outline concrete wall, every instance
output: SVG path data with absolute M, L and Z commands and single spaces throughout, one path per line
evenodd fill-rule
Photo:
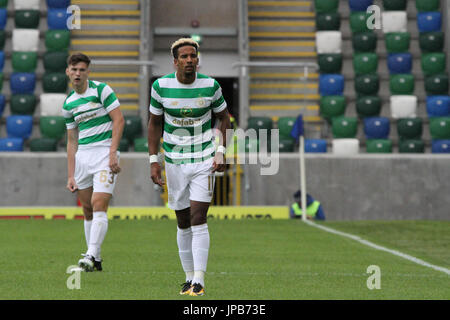
M 321 155 L 306 154 L 307 186 L 308 192 L 322 202 L 328 220 L 406 219 L 433 219 L 450 220 L 450 155 L 409 155 L 405 154 L 379 155 L 361 155 L 350 157 L 340 157 L 329 154 Z M 20 153 L 1 153 L 0 158 L 0 206 L 70 206 L 76 204 L 76 196 L 65 189 L 66 179 L 66 157 L 64 153 L 52 154 Z M 242 188 L 242 199 L 248 198 L 246 205 L 289 205 L 292 200 L 292 194 L 300 187 L 299 162 L 297 154 L 284 154 L 280 156 L 279 169 L 276 175 L 261 175 L 261 164 L 244 165 L 248 170 L 248 191 L 244 178 Z M 145 153 L 121 153 L 121 163 L 123 170 L 118 179 L 112 205 L 123 206 L 148 206 L 161 205 L 160 195 L 150 181 L 148 159 Z

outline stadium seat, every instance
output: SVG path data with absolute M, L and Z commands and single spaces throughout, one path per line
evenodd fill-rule
M 65 72 L 67 65 L 68 52 L 66 51 L 51 51 L 45 53 L 43 58 L 43 62 L 45 71 L 50 72 Z
M 33 115 L 36 107 L 36 96 L 33 94 L 14 94 L 12 95 L 11 96 L 10 105 L 11 113 L 14 114 Z
M 450 116 L 450 98 L 447 94 L 443 96 L 428 96 L 426 99 L 426 105 L 427 113 L 429 117 L 441 117 Z
M 421 118 L 403 118 L 397 120 L 397 133 L 400 139 L 404 140 L 405 139 L 421 139 L 423 130 L 423 122 Z
M 337 73 L 341 73 L 342 69 L 342 54 L 319 54 L 318 57 L 319 72 L 322 73 L 326 73 L 330 74 Z
M 294 117 L 279 117 L 277 124 L 279 130 L 279 134 L 280 138 L 291 138 L 291 136 L 290 134 L 292 130 L 294 124 L 296 120 L 296 118 Z
M 370 13 L 368 13 L 364 10 L 365 11 L 358 11 L 352 12 L 351 11 L 349 20 L 351 32 L 354 33 L 365 33 L 373 31 L 369 29 L 367 25 L 367 21 L 370 17 Z
M 438 32 L 424 32 L 419 34 L 419 46 L 423 53 L 432 52 L 439 52 L 443 51 L 444 47 L 444 33 L 440 31 L 436 31 Z
M 384 11 L 382 14 L 382 28 L 384 33 L 407 32 L 408 32 L 407 25 L 407 15 L 406 11 Z
M 316 31 L 316 45 L 318 54 L 337 53 L 342 53 L 342 35 L 340 31 Z
M 405 140 L 399 141 L 399 153 L 424 153 L 425 147 L 424 141 L 419 139 L 415 139 L 417 140 Z
M 379 116 L 381 111 L 381 98 L 378 96 L 362 96 L 357 99 L 356 104 L 356 111 L 359 117 L 363 118 L 368 117 L 370 117 Z
M 0 72 L 0 91 L 2 90 L 3 86 L 4 79 L 4 75 L 3 72 Z
M 294 149 L 295 143 L 293 139 L 280 139 L 279 142 L 279 152 L 294 152 Z
M 39 8 L 40 0 L 14 0 L 14 9 L 17 10 L 27 10 L 25 9 L 39 10 Z
M 31 115 L 11 115 L 6 118 L 6 130 L 8 137 L 13 137 L 17 138 L 28 139 L 31 134 L 33 125 L 33 119 Z
M 376 74 L 368 74 L 364 75 L 360 75 L 355 77 L 355 81 L 354 83 L 356 93 L 359 95 L 377 96 L 379 89 L 379 76 Z
M 28 52 L 30 51 L 37 52 L 39 47 L 39 30 L 35 29 L 12 29 L 12 51 L 17 51 Z
M 388 53 L 405 53 L 409 51 L 410 46 L 411 34 L 408 32 L 391 32 L 393 33 L 389 33 L 385 34 L 385 42 L 386 48 Z
M 364 132 L 367 140 L 368 139 L 387 139 L 389 135 L 390 131 L 390 123 L 389 118 L 385 117 L 367 117 L 363 119 L 364 125 Z
M 273 122 L 271 118 L 267 117 L 249 117 L 248 120 L 248 124 L 247 129 L 254 129 L 256 133 L 256 134 L 259 138 L 260 131 L 258 130 L 262 130 L 266 129 L 267 130 L 267 134 L 270 134 L 270 131 L 273 127 Z
M 134 151 L 137 152 L 148 152 L 148 139 L 144 137 L 139 137 L 141 138 L 135 138 L 134 141 Z
M 326 13 L 333 12 L 337 12 L 339 4 L 339 0 L 316 0 L 314 1 L 315 7 L 315 12 L 320 13 Z
M 0 51 L 0 71 L 3 71 L 5 59 L 5 56 L 4 51 Z
M 334 95 L 330 96 L 321 96 L 319 105 L 320 111 L 320 115 L 329 122 L 331 123 L 331 118 L 339 116 L 343 116 L 345 112 L 346 108 L 346 98 L 342 95 Z
M 434 140 L 432 141 L 431 152 L 434 153 L 450 153 L 450 140 Z
M 52 138 L 35 138 L 30 140 L 29 147 L 30 145 L 30 151 L 35 152 L 53 152 L 57 151 L 57 140 Z
M 346 139 L 332 139 L 332 153 L 336 155 L 340 155 L 347 156 L 355 155 L 359 153 L 359 140 L 355 138 L 350 138 Z
M 6 8 L 8 5 L 8 0 L 0 0 L 0 8 Z
M 5 96 L 2 94 L 0 94 L 0 117 L 2 116 L 5 106 Z
M 425 32 L 429 32 L 440 31 L 441 29 L 441 13 L 439 12 L 422 12 L 417 14 L 417 22 L 418 28 L 420 33 Z
M 39 119 L 40 130 L 42 137 L 53 138 L 59 140 L 65 135 L 66 129 L 65 121 L 64 117 L 60 116 L 41 116 Z
M 406 11 L 407 4 L 407 0 L 383 0 L 383 7 L 385 11 Z
M 38 57 L 37 52 L 19 52 L 17 51 L 12 53 L 12 62 L 13 72 L 22 72 L 31 73 L 35 72 L 35 71 L 37 67 L 37 61 Z
M 369 153 L 392 153 L 392 141 L 388 139 L 369 139 L 371 140 L 366 140 L 366 152 Z
M 12 152 L 23 151 L 23 139 L 19 138 L 0 138 L 0 151 L 3 152 Z
M 28 29 L 37 29 L 39 28 L 40 16 L 40 11 L 38 10 L 15 10 L 14 15 L 15 27 L 21 29 L 21 28 Z
M 66 95 L 61 93 L 44 93 L 40 95 L 40 116 L 62 116 L 62 108 L 64 104 L 66 97 Z
M 3 30 L 5 29 L 7 22 L 7 9 L 5 8 L 0 8 L 0 29 Z
M 427 95 L 448 95 L 449 91 L 449 79 L 447 74 L 436 74 L 438 75 L 433 75 L 425 77 L 425 90 Z
M 354 71 L 356 75 L 377 73 L 378 63 L 378 56 L 376 53 L 372 52 L 368 52 L 366 53 L 358 53 L 353 55 L 353 65 Z
M 335 12 L 331 13 L 317 13 L 316 16 L 316 30 L 320 31 L 324 31 L 339 30 L 340 28 L 341 22 L 341 18 L 339 13 L 338 12 Z
M 416 96 L 412 95 L 394 95 L 390 96 L 390 100 L 391 118 L 410 118 L 416 116 L 417 110 L 418 100 Z
M 349 6 L 351 11 L 366 11 L 368 7 L 372 5 L 373 4 L 373 0 L 349 0 Z
M 411 73 L 412 67 L 412 54 L 410 53 L 393 53 L 388 55 L 388 58 L 387 63 L 390 74 L 404 74 Z
M 52 9 L 59 8 L 68 8 L 66 7 L 70 6 L 71 0 L 46 0 L 47 6 L 47 7 Z
M 333 136 L 335 139 L 342 138 L 355 138 L 357 134 L 358 124 L 357 118 L 355 117 L 349 117 L 341 116 L 339 117 L 334 117 L 332 120 L 332 130 Z
M 412 74 L 394 74 L 390 76 L 389 85 L 391 95 L 410 95 L 414 94 L 415 84 L 414 75 Z
M 254 139 L 247 137 L 245 139 L 244 152 L 247 153 L 252 153 L 259 152 L 259 141 L 258 139 Z M 239 145 L 238 143 L 238 147 L 239 149 Z M 239 150 L 239 152 L 243 152 L 241 151 Z
M 435 118 L 430 118 L 429 128 L 432 139 L 450 139 L 450 117 L 433 117 Z
M 352 46 L 355 53 L 364 52 L 375 52 L 377 47 L 377 37 L 376 33 L 372 32 L 362 32 L 360 33 L 353 33 L 352 36 Z
M 129 150 L 130 143 L 129 143 L 128 139 L 123 138 L 120 140 L 119 147 L 119 151 L 124 152 L 128 152 Z
M 324 139 L 305 139 L 305 153 L 326 153 L 327 151 L 327 141 Z
M 49 8 L 47 12 L 47 17 L 48 29 L 53 30 L 67 30 L 67 22 L 70 15 L 66 12 L 66 8 Z
M 26 93 L 31 94 L 34 92 L 36 84 L 36 75 L 33 73 L 12 73 L 10 79 L 10 87 L 12 94 Z
M 440 0 L 416 0 L 416 8 L 418 12 L 422 12 L 439 11 L 440 7 Z
M 42 84 L 44 92 L 49 93 L 66 93 L 68 85 L 68 79 L 65 73 L 63 73 L 51 72 L 49 73 L 45 72 L 42 79 Z
M 124 117 L 125 123 L 124 122 L 123 138 L 125 138 L 131 143 L 132 143 L 134 139 L 141 136 L 142 134 L 142 127 L 141 118 L 138 116 L 125 115 Z
M 425 75 L 432 75 L 439 74 L 445 72 L 446 68 L 446 54 L 442 52 L 436 52 L 434 53 L 430 53 L 422 54 L 421 59 L 421 67 L 424 74 Z
M 6 31 L 4 30 L 0 30 L 0 51 L 3 51 L 5 46 L 6 36 Z
M 59 51 L 68 50 L 68 49 L 70 45 L 70 31 L 68 30 L 47 30 L 45 33 L 45 44 L 47 51 Z
M 324 96 L 331 95 L 342 95 L 344 90 L 344 79 L 343 75 L 339 74 L 320 74 L 319 77 L 319 91 L 320 95 Z

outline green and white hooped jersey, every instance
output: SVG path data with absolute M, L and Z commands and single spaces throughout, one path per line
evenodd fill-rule
M 200 162 L 208 159 L 214 156 L 215 150 L 213 131 L 211 127 L 212 111 L 216 113 L 220 112 L 226 109 L 227 105 L 223 97 L 221 88 L 216 80 L 197 72 L 195 81 L 191 84 L 183 84 L 178 81 L 175 72 L 158 79 L 153 83 L 151 93 L 150 112 L 156 115 L 164 115 L 163 149 L 165 154 L 165 160 L 170 163 L 180 164 Z
M 120 105 L 119 101 L 111 88 L 107 84 L 96 81 L 88 80 L 88 86 L 86 91 L 82 94 L 78 94 L 73 90 L 67 97 L 63 106 L 63 115 L 65 119 L 67 129 L 73 129 L 78 127 L 79 133 L 78 148 L 81 149 L 96 146 L 110 146 L 112 138 L 112 120 L 108 113 Z

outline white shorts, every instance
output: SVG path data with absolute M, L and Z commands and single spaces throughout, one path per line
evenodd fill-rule
M 207 160 L 202 162 L 189 164 L 174 164 L 166 162 L 165 167 L 166 178 L 168 194 L 168 205 L 171 210 L 181 210 L 190 207 L 190 200 L 202 202 L 211 202 L 214 188 L 215 176 L 212 172 L 213 157 Z
M 96 147 L 91 149 L 84 149 L 78 150 L 75 156 L 75 175 L 74 177 L 79 189 L 82 190 L 93 186 L 93 192 L 103 192 L 112 194 L 115 186 L 117 175 L 112 173 L 109 167 L 109 147 Z M 121 152 L 117 152 L 118 159 Z

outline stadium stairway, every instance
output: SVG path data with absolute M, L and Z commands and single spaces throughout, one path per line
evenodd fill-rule
M 140 9 L 139 0 L 100 0 L 96 1 L 80 0 L 72 0 L 72 4 L 80 7 L 82 14 L 81 29 L 72 31 L 71 52 L 81 51 L 89 56 L 94 60 L 139 60 L 140 28 Z M 121 109 L 125 115 L 137 115 L 139 111 L 139 82 L 139 67 L 135 66 L 107 65 L 93 65 L 91 67 L 91 79 L 108 83 L 116 93 L 121 103 Z
M 248 1 L 249 49 L 249 61 L 316 62 L 315 41 L 315 20 L 314 5 L 312 1 L 269 1 Z M 314 71 L 310 72 L 305 82 L 303 78 L 303 69 L 287 67 L 250 67 L 250 116 L 261 116 L 270 117 L 275 122 L 281 117 L 295 117 L 302 112 L 305 121 L 315 125 L 306 127 L 320 134 L 320 125 L 323 121 L 319 115 L 318 98 L 318 74 Z

